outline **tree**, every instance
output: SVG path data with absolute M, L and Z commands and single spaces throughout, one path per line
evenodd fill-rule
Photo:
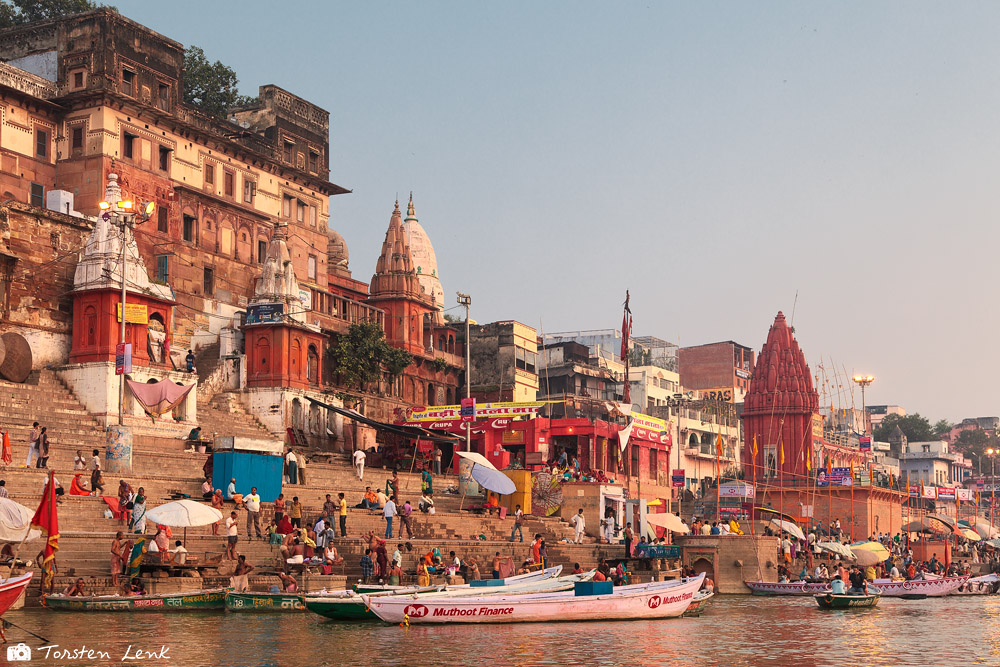
M 97 4 L 91 0 L 0 0 L 0 28 L 6 28 L 37 21 L 59 18 L 69 15 L 99 8 L 104 8 L 118 11 L 114 7 Z
M 934 434 L 939 438 L 943 438 L 948 434 L 949 434 L 953 427 L 952 423 L 945 419 L 941 419 L 934 423 L 932 430 Z
M 192 45 L 185 51 L 184 62 L 184 101 L 211 116 L 224 119 L 231 108 L 253 102 L 256 98 L 238 95 L 238 79 L 234 70 L 219 61 L 210 64 L 201 48 Z
M 913 414 L 901 417 L 894 414 L 887 415 L 873 432 L 874 439 L 878 441 L 888 441 L 897 424 L 910 442 L 928 441 L 938 439 L 929 421 L 918 413 Z
M 354 386 L 361 390 L 368 384 L 377 383 L 384 379 L 390 384 L 412 363 L 412 355 L 404 350 L 394 348 L 386 342 L 383 329 L 377 323 L 367 322 L 351 325 L 347 333 L 341 336 L 336 344 L 330 350 L 336 372 L 340 375 L 347 386 Z

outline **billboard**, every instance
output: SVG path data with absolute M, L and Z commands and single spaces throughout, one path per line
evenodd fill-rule
M 871 436 L 864 435 L 859 437 L 859 450 L 863 452 L 870 452 L 872 448 L 872 441 Z
M 120 343 L 116 345 L 116 362 L 115 371 L 116 375 L 120 375 L 127 374 L 132 372 L 132 343 Z
M 265 323 L 282 322 L 284 318 L 284 304 L 278 303 L 251 304 L 247 310 L 247 315 L 246 324 L 258 324 Z
M 820 470 L 817 477 L 817 486 L 853 486 L 853 479 L 851 475 L 851 471 L 849 467 L 837 467 L 832 469 L 828 476 L 825 470 Z
M 148 324 L 148 317 L 147 306 L 144 304 L 125 303 L 126 321 L 127 324 Z M 121 323 L 122 315 L 122 303 L 117 303 L 117 321 Z

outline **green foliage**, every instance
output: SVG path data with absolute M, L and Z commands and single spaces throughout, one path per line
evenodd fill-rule
M 335 369 L 347 386 L 353 386 L 363 391 L 365 386 L 385 379 L 390 385 L 412 361 L 412 355 L 405 351 L 393 347 L 386 342 L 382 328 L 377 323 L 368 322 L 359 324 L 352 324 L 349 329 L 330 350 Z
M 449 313 L 445 313 L 444 316 L 444 320 L 449 323 L 456 323 L 462 321 L 462 320 Z
M 651 361 L 652 355 L 650 350 L 637 346 L 633 346 L 628 353 L 630 366 L 637 367 L 651 365 Z
M 211 116 L 225 119 L 229 110 L 234 107 L 252 103 L 256 98 L 238 95 L 238 79 L 234 70 L 218 60 L 211 64 L 200 47 L 192 46 L 185 51 L 184 62 L 184 101 Z
M 932 429 L 935 435 L 940 439 L 950 432 L 953 427 L 952 423 L 945 419 L 940 419 L 933 425 Z
M 443 372 L 447 370 L 447 363 L 445 359 L 441 358 L 436 358 L 433 363 L 434 369 L 438 372 Z
M 901 417 L 894 414 L 887 415 L 873 432 L 874 439 L 878 441 L 888 441 L 897 424 L 910 442 L 930 441 L 938 438 L 928 419 L 924 418 L 918 413 Z
M 118 11 L 115 7 L 98 4 L 90 0 L 0 0 L 0 29 L 38 21 L 60 18 L 69 15 L 100 8 L 104 8 Z

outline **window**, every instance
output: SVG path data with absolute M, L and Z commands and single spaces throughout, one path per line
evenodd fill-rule
M 123 137 L 122 154 L 123 158 L 132 159 L 134 155 L 134 144 L 138 137 L 128 133 L 124 133 Z
M 229 197 L 234 197 L 234 173 L 228 170 L 224 170 L 224 194 Z
M 310 150 L 309 155 L 309 171 L 313 173 L 319 173 L 319 154 L 315 151 Z
M 41 207 L 43 206 L 43 199 L 44 189 L 43 185 L 36 183 L 30 183 L 30 203 L 32 206 Z
M 308 212 L 309 214 L 309 225 L 315 227 L 317 223 L 317 206 L 309 206 Z
M 292 203 L 294 198 L 284 194 L 282 202 L 282 216 L 286 218 L 291 218 Z
M 252 204 L 256 193 L 256 184 L 254 180 L 248 178 L 244 178 L 243 185 L 243 198 L 244 202 Z
M 531 373 L 535 373 L 536 358 L 536 354 L 520 347 L 515 347 L 515 365 L 517 369 L 524 370 Z
M 169 111 L 169 99 L 170 87 L 166 84 L 160 83 L 158 85 L 157 104 L 158 108 L 164 111 Z
M 294 143 L 287 141 L 283 141 L 283 160 L 288 163 L 293 163 L 293 157 Z
M 80 70 L 73 73 L 73 88 L 78 89 L 83 88 L 85 84 L 84 71 Z
M 157 223 L 157 229 L 159 232 L 166 233 L 168 232 L 168 209 L 164 206 L 157 206 L 157 213 L 158 218 Z
M 159 149 L 159 169 L 162 171 L 169 171 L 170 161 L 170 157 L 171 149 L 161 146 Z
M 658 452 L 655 448 L 650 448 L 649 453 L 649 478 L 654 480 L 657 478 L 658 464 Z
M 77 127 L 72 129 L 72 149 L 83 149 L 83 128 Z
M 205 296 L 214 296 L 214 269 L 205 266 L 203 274 L 204 290 Z
M 308 255 L 308 259 L 307 268 L 308 266 L 307 272 L 308 278 L 312 280 L 316 280 L 317 272 L 317 261 L 316 256 L 312 255 Z
M 35 133 L 36 143 L 36 155 L 40 157 L 48 157 L 48 152 L 49 134 L 47 130 L 36 129 Z
M 134 71 L 123 67 L 122 74 L 122 93 L 129 96 L 135 96 L 135 81 L 136 75 Z
M 262 263 L 265 261 L 267 254 L 267 247 L 268 245 L 266 240 L 258 240 L 257 247 L 257 259 L 258 263 Z
M 206 185 L 214 185 L 215 181 L 215 169 L 214 165 L 206 163 L 204 167 L 204 180 Z
M 168 280 L 168 255 L 156 255 L 156 282 L 166 284 Z
M 305 203 L 298 199 L 296 210 L 296 220 L 299 222 L 304 222 L 305 216 Z
M 195 238 L 196 219 L 193 216 L 185 215 L 183 217 L 183 240 L 189 242 L 193 242 Z

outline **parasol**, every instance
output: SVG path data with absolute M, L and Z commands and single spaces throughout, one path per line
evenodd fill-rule
M 855 554 L 855 558 L 858 564 L 863 567 L 873 566 L 885 560 L 884 558 L 880 558 L 877 552 L 866 550 L 859 550 L 854 552 Z
M 977 519 L 973 521 L 962 520 L 958 522 L 960 525 L 964 525 L 969 527 L 976 531 L 979 535 L 985 539 L 989 539 L 1000 538 L 1000 532 L 989 522 L 983 519 Z
M 795 524 L 790 521 L 778 519 L 777 518 L 770 521 L 770 525 L 775 527 L 782 531 L 786 532 L 797 539 L 802 540 L 806 539 L 801 529 Z
M 658 513 L 654 514 L 647 514 L 646 519 L 648 524 L 670 530 L 671 532 L 683 534 L 690 533 L 690 527 L 681 520 L 677 515 L 670 513 Z
M 214 524 L 222 519 L 222 513 L 218 510 L 207 505 L 187 499 L 182 499 L 161 505 L 147 512 L 146 516 L 147 520 L 157 524 L 173 527 L 179 527 L 184 528 L 184 542 L 186 543 L 186 528 Z
M 960 535 L 966 539 L 972 542 L 977 542 L 982 540 L 981 536 L 975 531 L 969 528 L 960 527 L 956 533 Z
M 956 522 L 949 517 L 938 514 L 927 514 L 926 519 L 939 522 L 945 526 L 950 531 L 954 532 L 957 528 Z
M 952 529 L 944 522 L 932 515 L 929 515 L 921 520 L 915 520 L 906 524 L 901 528 L 905 532 L 929 532 L 943 534 L 951 533 Z
M 503 495 L 508 495 L 516 492 L 516 486 L 513 481 L 500 471 L 482 455 L 474 452 L 456 451 L 456 455 L 470 460 L 473 464 L 471 475 L 476 482 L 488 490 Z
M 41 535 L 41 531 L 34 528 L 28 530 L 34 513 L 26 507 L 8 498 L 0 498 L 0 543 L 18 543 L 38 539 Z
M 880 543 L 876 541 L 864 541 L 849 545 L 860 565 L 867 566 L 886 561 L 891 555 L 889 551 Z
M 854 553 L 849 546 L 836 542 L 818 542 L 816 546 L 821 550 L 841 556 L 843 558 L 852 559 L 855 557 Z

